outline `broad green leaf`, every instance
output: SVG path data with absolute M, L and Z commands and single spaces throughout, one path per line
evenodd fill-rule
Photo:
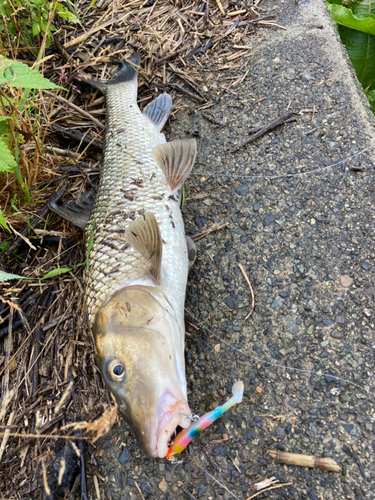
M 375 36 L 365 33 L 343 26 L 339 26 L 339 31 L 341 39 L 345 46 L 358 78 L 364 88 L 368 87 L 375 83 Z
M 8 273 L 0 270 L 0 282 L 3 283 L 7 281 L 19 279 L 26 279 L 20 275 Z
M 4 121 L 13 118 L 9 116 L 7 116 L 6 117 L 0 116 L 0 117 L 0 121 Z
M 6 144 L 2 138 L 0 136 L 0 172 L 2 171 L 11 172 L 15 169 L 17 165 L 14 157 L 8 148 Z
M 16 88 L 33 89 L 54 89 L 61 88 L 42 76 L 36 69 L 33 69 L 23 63 L 11 60 L 0 55 L 0 86 L 7 86 Z
M 70 272 L 73 268 L 71 268 L 65 267 L 67 268 L 63 268 L 55 269 L 49 272 L 44 276 L 41 278 L 39 279 L 43 280 L 47 279 L 63 274 Z
M 354 15 L 351 9 L 345 7 L 341 5 L 332 4 L 328 4 L 328 7 L 335 22 L 343 26 L 366 33 L 373 35 L 375 35 L 375 15 L 371 14 L 367 14 L 367 16 L 361 15 Z
M 375 90 L 370 90 L 366 95 L 369 101 L 371 106 L 372 106 L 373 111 L 375 114 Z
M 8 232 L 12 232 L 11 231 L 8 226 L 5 219 L 1 208 L 0 209 L 0 225 L 4 227 Z

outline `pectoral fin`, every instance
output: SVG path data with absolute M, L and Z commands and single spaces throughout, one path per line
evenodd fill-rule
M 149 118 L 157 127 L 159 132 L 161 131 L 167 120 L 170 114 L 172 107 L 172 100 L 170 95 L 165 93 L 158 96 L 145 107 L 142 113 Z
M 189 270 L 195 261 L 196 257 L 196 246 L 192 240 L 189 236 L 185 235 L 186 239 L 188 255 L 189 266 Z
M 93 189 L 92 191 L 88 191 L 79 196 L 78 199 L 68 203 L 66 206 L 62 205 L 58 205 L 54 202 L 50 202 L 50 208 L 59 215 L 84 231 L 84 229 L 90 217 L 91 212 L 94 204 L 96 192 Z
M 150 262 L 154 279 L 157 284 L 160 284 L 161 274 L 162 248 L 162 241 L 159 226 L 154 215 L 148 212 L 131 223 L 126 230 L 124 240 Z
M 191 139 L 189 140 L 178 140 L 156 146 L 152 152 L 154 158 L 165 175 L 172 191 L 180 189 L 190 173 L 194 164 L 197 151 L 197 147 L 195 139 Z

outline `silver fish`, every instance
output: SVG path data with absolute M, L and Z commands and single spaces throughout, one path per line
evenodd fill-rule
M 196 153 L 196 140 L 175 141 L 167 143 L 161 130 L 170 114 L 172 102 L 168 94 L 160 95 L 141 112 L 137 104 L 137 73 L 140 62 L 139 54 L 134 54 L 120 69 L 116 76 L 106 84 L 99 82 L 89 82 L 103 91 L 107 107 L 105 141 L 99 187 L 92 207 L 93 196 L 87 194 L 66 208 L 52 207 L 61 215 L 84 227 L 90 251 L 88 272 L 86 278 L 86 300 L 90 323 L 95 338 L 97 363 L 107 386 L 117 400 L 120 412 L 133 429 L 145 453 L 151 457 L 165 457 L 168 450 L 168 441 L 178 425 L 187 428 L 191 421 L 185 416 L 191 414 L 187 399 L 184 353 L 184 304 L 188 269 L 195 256 L 195 244 L 186 236 L 180 208 L 180 191 L 194 164 Z

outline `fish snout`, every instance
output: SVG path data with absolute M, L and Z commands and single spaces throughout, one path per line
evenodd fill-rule
M 192 413 L 186 400 L 187 399 L 177 399 L 168 391 L 166 391 L 159 401 L 158 416 L 158 424 L 156 434 L 157 457 L 164 458 L 167 454 L 171 438 L 178 427 L 185 428 L 189 427 L 191 424 L 191 420 L 189 417 Z

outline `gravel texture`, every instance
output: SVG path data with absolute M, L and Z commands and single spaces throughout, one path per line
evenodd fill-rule
M 199 436 L 182 456 L 183 463 L 177 465 L 144 457 L 130 431 L 117 424 L 92 454 L 93 472 L 97 471 L 101 490 L 113 500 L 148 498 L 163 499 L 246 499 L 255 493 L 250 486 L 271 476 L 291 485 L 263 494 L 256 498 L 328 500 L 375 498 L 374 347 L 375 248 L 374 239 L 374 150 L 355 155 L 375 143 L 374 119 L 358 88 L 323 3 L 266 2 L 286 30 L 269 30 L 248 39 L 256 51 L 244 73 L 250 70 L 243 82 L 216 97 L 219 89 L 228 85 L 229 72 L 218 72 L 208 66 L 203 75 L 213 107 L 206 111 L 190 101 L 176 115 L 167 133 L 170 140 L 190 136 L 197 137 L 199 154 L 194 175 L 188 180 L 184 215 L 188 234 L 196 234 L 215 223 L 229 226 L 197 241 L 197 260 L 189 276 L 186 306 L 188 319 L 200 328 L 188 327 L 186 354 L 189 401 L 194 412 L 202 414 L 229 399 L 234 380 L 245 381 L 245 400 Z M 268 448 L 331 457 L 343 465 L 343 474 L 279 464 L 268 458 Z M 269 122 L 289 109 L 301 113 L 296 121 L 274 130 L 234 154 L 229 150 L 247 137 L 247 129 Z M 229 125 L 217 129 L 201 115 L 208 111 L 220 120 L 224 114 Z M 245 319 L 251 308 L 251 294 L 238 264 L 245 268 L 255 295 L 255 310 L 249 319 Z M 307 175 L 278 176 L 311 171 Z

